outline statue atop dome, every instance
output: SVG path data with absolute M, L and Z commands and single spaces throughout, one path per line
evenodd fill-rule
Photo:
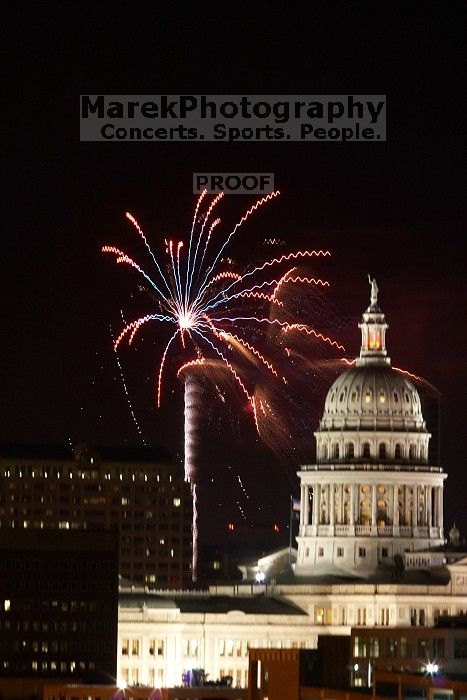
M 376 280 L 371 278 L 370 274 L 368 272 L 368 278 L 371 288 L 370 305 L 373 306 L 377 306 L 377 300 L 379 289 L 377 285 Z

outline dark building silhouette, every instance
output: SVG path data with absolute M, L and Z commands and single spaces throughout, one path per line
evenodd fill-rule
M 115 681 L 118 619 L 118 536 L 116 532 L 79 531 L 75 532 L 65 531 L 58 532 L 8 529 L 0 532 L 0 678 L 57 677 L 81 679 L 91 682 L 111 683 Z

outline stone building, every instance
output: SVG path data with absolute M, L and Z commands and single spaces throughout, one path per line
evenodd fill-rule
M 376 285 L 373 279 L 371 301 L 359 325 L 362 336 L 360 355 L 352 367 L 339 376 L 328 391 L 323 416 L 315 433 L 317 464 L 303 466 L 299 474 L 301 489 L 301 517 L 298 540 L 298 553 L 295 575 L 301 576 L 319 573 L 364 576 L 393 565 L 395 555 L 439 545 L 444 542 L 443 519 L 443 486 L 446 475 L 441 467 L 429 463 L 429 434 L 422 414 L 420 397 L 407 372 L 393 368 L 386 350 L 386 331 L 388 327 L 377 301 Z

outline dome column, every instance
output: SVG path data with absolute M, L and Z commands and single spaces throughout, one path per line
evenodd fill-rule
M 319 522 L 319 483 L 313 483 L 313 490 L 312 513 L 312 534 L 316 536 Z
M 376 483 L 372 483 L 371 508 L 371 534 L 377 534 L 377 514 L 376 491 Z
M 349 494 L 349 535 L 354 535 L 355 533 L 355 489 L 359 487 L 352 483 L 349 486 L 350 493 Z
M 306 527 L 308 526 L 310 522 L 309 503 L 309 486 L 307 485 L 305 486 L 304 499 L 304 523 Z
M 431 485 L 426 487 L 425 496 L 426 520 L 426 525 L 431 531 L 432 523 L 432 489 Z
M 329 487 L 330 492 L 329 505 L 329 516 L 330 534 L 332 535 L 334 534 L 335 516 L 335 484 L 331 483 Z
M 418 486 L 414 486 L 413 489 L 412 517 L 413 535 L 418 537 L 418 522 L 419 506 L 418 499 L 419 497 Z
M 439 533 L 439 537 L 443 538 L 444 537 L 443 514 L 443 488 L 439 486 L 438 490 L 439 506 L 438 515 Z
M 400 532 L 400 515 L 399 511 L 398 490 L 398 486 L 394 483 L 393 490 L 393 536 L 399 536 Z

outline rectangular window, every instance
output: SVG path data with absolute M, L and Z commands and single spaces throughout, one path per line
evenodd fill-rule
M 375 637 L 370 637 L 369 640 L 369 656 L 374 658 L 378 658 L 379 656 L 379 638 Z
M 397 642 L 395 638 L 391 637 L 387 639 L 386 644 L 386 655 L 389 657 L 395 657 L 397 652 Z
M 406 658 L 411 657 L 411 645 L 407 637 L 401 637 L 400 640 L 399 650 L 401 658 Z
M 429 640 L 424 639 L 420 639 L 418 640 L 417 649 L 417 655 L 420 659 L 424 660 L 429 658 L 430 654 L 429 651 L 430 643 L 429 645 Z
M 454 658 L 460 658 L 467 659 L 467 637 L 465 638 L 454 638 Z
M 156 656 L 163 657 L 164 655 L 164 640 L 156 639 L 154 639 L 150 641 L 149 648 L 149 652 L 152 656 Z
M 383 626 L 388 626 L 389 624 L 389 608 L 382 608 L 380 611 L 380 625 Z
M 324 625 L 325 623 L 325 612 L 324 608 L 320 607 L 316 607 L 318 608 L 315 608 L 315 623 L 319 625 Z
M 343 557 L 344 555 L 344 548 L 340 547 L 338 547 L 337 550 L 337 557 Z
M 411 626 L 416 626 L 417 624 L 417 610 L 415 609 L 410 609 L 410 622 Z
M 139 640 L 137 639 L 133 639 L 131 645 L 131 652 L 132 656 L 139 656 Z
M 357 611 L 357 625 L 361 626 L 365 626 L 366 624 L 366 608 L 358 608 Z
M 122 642 L 122 649 L 121 651 L 122 655 L 128 655 L 129 653 L 129 640 L 127 639 L 123 639 Z
M 358 552 L 358 556 L 361 558 L 365 558 L 366 556 L 366 548 L 364 547 L 359 547 Z
M 324 548 L 320 547 L 318 549 L 318 557 L 323 557 L 324 555 Z
M 426 623 L 425 618 L 426 618 L 424 609 L 419 609 L 419 625 L 421 626 L 425 626 Z
M 366 657 L 367 653 L 367 642 L 366 637 L 361 637 L 356 636 L 354 640 L 354 657 Z
M 445 657 L 445 642 L 444 638 L 433 638 L 432 643 L 433 641 L 433 657 L 436 659 L 441 659 Z

